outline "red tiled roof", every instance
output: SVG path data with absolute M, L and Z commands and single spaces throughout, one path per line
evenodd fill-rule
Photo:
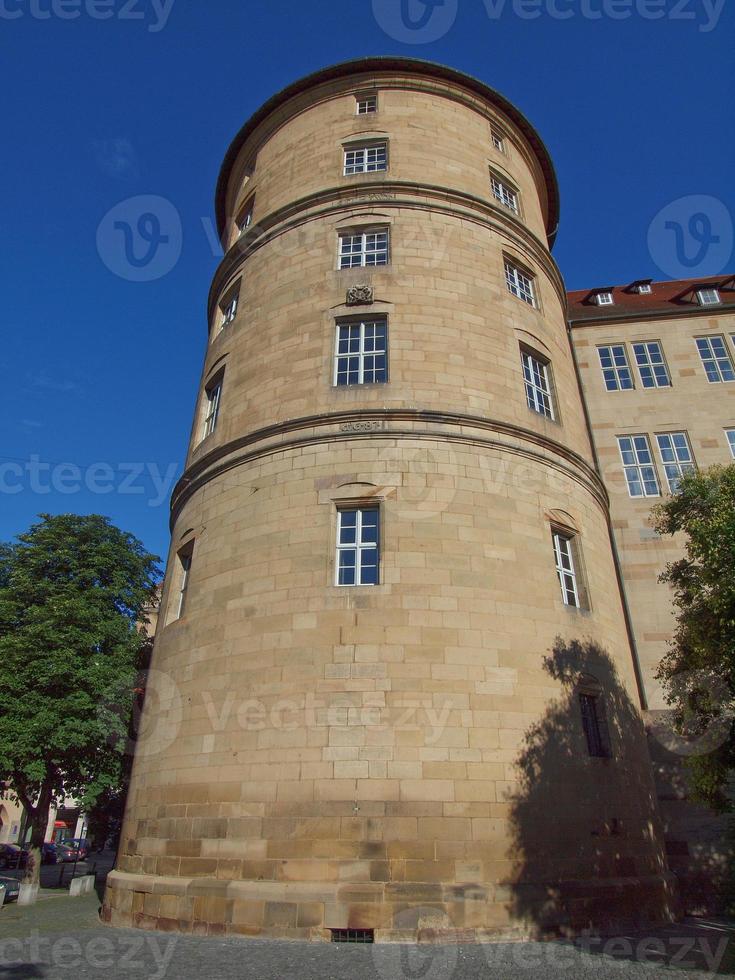
M 716 314 L 720 310 L 735 310 L 735 276 L 723 274 L 713 277 L 655 282 L 644 279 L 616 287 L 602 286 L 568 292 L 568 318 L 572 323 L 589 320 L 612 320 L 622 318 L 666 315 L 673 316 L 682 315 L 688 312 Z M 721 304 L 703 307 L 699 305 L 695 295 L 697 288 L 720 288 Z M 593 297 L 599 292 L 611 292 L 613 296 L 613 305 L 598 306 Z M 635 289 L 635 283 L 650 283 L 652 292 L 640 294 Z

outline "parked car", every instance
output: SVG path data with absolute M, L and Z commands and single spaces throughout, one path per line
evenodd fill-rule
M 16 901 L 18 898 L 20 886 L 20 882 L 16 879 L 0 875 L 0 886 L 4 886 L 5 890 L 5 896 L 4 901 L 6 904 L 12 901 Z
M 42 863 L 47 864 L 52 864 L 70 862 L 76 861 L 80 859 L 78 850 L 63 843 L 46 842 L 42 848 Z
M 91 845 L 88 839 L 84 838 L 69 838 L 63 840 L 61 843 L 66 846 L 77 850 L 79 855 L 79 859 L 82 860 L 86 859 L 90 851 Z
M 15 844 L 3 843 L 0 846 L 0 868 L 21 868 L 25 867 L 28 856 L 28 850 Z

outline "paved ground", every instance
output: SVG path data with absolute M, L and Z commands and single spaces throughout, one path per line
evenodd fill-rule
M 0 910 L 0 980 L 85 980 L 102 977 L 106 980 L 275 980 L 296 977 L 301 980 L 515 980 L 581 978 L 626 980 L 630 978 L 696 978 L 735 973 L 735 924 L 712 920 L 691 920 L 648 935 L 633 933 L 610 940 L 539 943 L 502 943 L 490 945 L 396 946 L 319 945 L 291 942 L 238 939 L 209 939 L 103 928 L 97 918 L 99 899 L 94 895 L 73 899 L 60 892 L 44 892 L 36 907 L 22 908 L 12 904 Z

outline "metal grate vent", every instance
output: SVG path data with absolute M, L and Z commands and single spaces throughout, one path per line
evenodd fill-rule
M 332 937 L 331 941 L 335 943 L 346 943 L 369 944 L 374 943 L 374 929 L 358 929 L 340 928 L 338 929 L 331 929 Z

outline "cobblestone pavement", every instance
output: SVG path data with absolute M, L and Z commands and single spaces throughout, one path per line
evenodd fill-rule
M 95 895 L 74 899 L 47 891 L 37 905 L 25 909 L 12 904 L 0 910 L 0 980 L 84 980 L 103 977 L 107 980 L 286 980 L 363 980 L 523 980 L 594 977 L 598 980 L 636 978 L 696 978 L 735 973 L 735 924 L 717 920 L 694 919 L 647 934 L 632 933 L 607 940 L 581 940 L 574 944 L 560 942 L 425 946 L 314 944 L 232 938 L 216 939 L 112 929 L 100 925 L 97 916 L 99 901 Z

